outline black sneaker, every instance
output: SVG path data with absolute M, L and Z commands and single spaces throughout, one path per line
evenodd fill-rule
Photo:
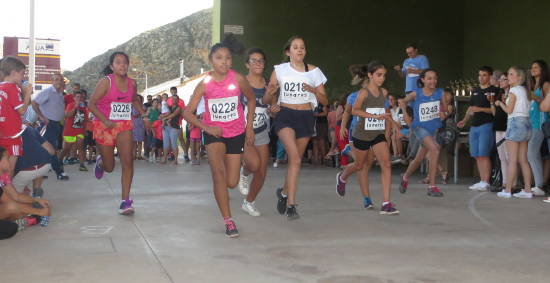
M 190 160 L 189 156 L 185 155 L 184 158 L 185 162 L 190 162 Z
M 41 188 L 33 188 L 32 195 L 33 198 L 42 198 L 44 193 L 43 189 Z
M 287 220 L 295 220 L 300 218 L 299 214 L 298 214 L 296 209 L 296 205 L 291 205 L 287 207 L 286 212 Z
M 57 179 L 60 180 L 69 180 L 69 176 L 68 176 L 63 172 L 61 173 L 58 175 L 57 174 Z
M 497 186 L 491 186 L 489 190 L 491 191 L 489 192 L 497 193 L 503 190 L 503 187 Z
M 239 235 L 239 233 L 234 222 L 231 220 L 227 223 L 226 224 L 226 236 L 232 238 L 238 237 Z
M 283 189 L 284 188 L 278 188 L 276 191 L 276 195 L 278 199 L 277 206 L 277 211 L 278 211 L 280 215 L 284 215 L 287 207 L 287 198 L 289 197 L 283 197 L 282 193 Z

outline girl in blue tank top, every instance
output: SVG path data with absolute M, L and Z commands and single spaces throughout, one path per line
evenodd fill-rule
M 444 196 L 439 187 L 435 185 L 435 180 L 440 148 L 434 136 L 438 128 L 440 128 L 443 113 L 440 109 L 444 98 L 442 89 L 437 88 L 437 73 L 432 69 L 425 69 L 420 75 L 418 82 L 418 88 L 414 91 L 408 94 L 404 99 L 400 99 L 399 103 L 402 108 L 409 102 L 413 102 L 413 108 L 414 114 L 412 126 L 413 133 L 422 143 L 415 158 L 409 165 L 406 171 L 402 176 L 402 180 L 400 188 L 400 193 L 405 193 L 408 187 L 408 179 L 418 168 L 427 155 L 430 164 L 434 166 L 429 166 L 429 170 L 428 179 L 429 179 L 428 196 L 437 197 Z
M 413 103 L 413 108 L 414 114 L 413 121 L 412 125 L 413 129 L 419 127 L 426 129 L 432 136 L 437 129 L 441 128 L 440 110 L 441 98 L 444 91 L 440 88 L 435 89 L 435 92 L 428 96 L 424 94 L 422 88 L 418 88 L 416 91 L 416 97 Z

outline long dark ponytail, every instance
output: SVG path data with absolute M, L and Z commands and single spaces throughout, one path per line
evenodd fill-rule
M 116 56 L 120 55 L 124 56 L 128 64 L 130 63 L 129 58 L 129 56 L 125 53 L 121 51 L 117 51 L 113 53 L 112 53 L 109 58 L 109 64 L 103 69 L 102 74 L 106 76 L 113 73 L 111 67 L 113 64 L 114 60 L 116 57 Z

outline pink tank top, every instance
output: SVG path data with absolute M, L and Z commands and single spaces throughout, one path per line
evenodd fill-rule
M 205 87 L 204 97 L 205 103 L 205 111 L 203 123 L 209 126 L 216 126 L 222 128 L 222 137 L 229 138 L 237 136 L 241 134 L 245 131 L 245 124 L 244 109 L 240 101 L 241 93 L 240 89 L 236 80 L 236 72 L 230 69 L 224 80 L 217 82 L 209 75 L 203 80 Z
M 110 74 L 106 77 L 109 79 L 110 85 L 109 89 L 106 95 L 100 99 L 97 103 L 97 107 L 100 112 L 109 120 L 114 121 L 120 121 L 131 120 L 132 118 L 131 114 L 132 110 L 132 103 L 135 93 L 133 79 L 127 77 L 127 82 L 128 84 L 126 92 L 121 92 L 116 86 L 114 74 Z M 94 119 L 98 120 L 97 118 Z

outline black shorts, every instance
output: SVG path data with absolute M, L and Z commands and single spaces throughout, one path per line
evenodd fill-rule
M 328 139 L 328 124 L 326 123 L 321 123 L 317 122 L 315 126 L 316 131 L 316 135 L 314 139 L 320 140 L 324 140 Z
M 162 149 L 163 147 L 163 140 L 159 139 L 156 139 L 155 137 L 155 144 L 154 144 L 155 146 L 153 147 L 158 148 Z
M 364 151 L 369 149 L 373 147 L 377 144 L 382 142 L 386 142 L 386 139 L 384 134 L 383 134 L 376 136 L 373 140 L 369 141 L 365 141 L 352 137 L 353 145 L 356 149 Z
M 90 146 L 92 147 L 96 145 L 95 142 L 95 140 L 93 138 L 93 132 L 91 131 L 86 131 L 85 136 L 85 146 Z
M 243 133 L 237 136 L 229 138 L 217 138 L 204 132 L 203 134 L 204 136 L 204 142 L 205 146 L 211 143 L 220 142 L 225 144 L 226 148 L 226 154 L 242 154 L 244 150 L 244 145 L 246 136 L 245 133 Z
M 274 128 L 277 133 L 284 128 L 290 128 L 294 130 L 296 138 L 310 137 L 314 136 L 315 118 L 312 110 L 295 110 L 285 107 L 281 107 L 280 111 L 275 118 L 274 123 Z

